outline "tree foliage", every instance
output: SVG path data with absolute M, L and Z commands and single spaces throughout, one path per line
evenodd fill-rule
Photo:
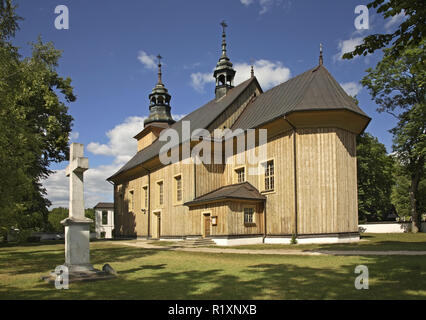
M 68 208 L 60 207 L 56 207 L 58 208 L 53 208 L 49 213 L 48 217 L 49 225 L 47 229 L 47 231 L 59 233 L 63 233 L 64 231 L 64 227 L 60 222 L 69 216 L 69 210 Z M 95 210 L 92 208 L 89 208 L 85 209 L 85 216 L 95 221 Z M 90 224 L 90 232 L 95 232 L 95 223 Z
M 405 19 L 393 33 L 369 35 L 363 39 L 363 43 L 355 47 L 354 51 L 343 54 L 343 59 L 351 59 L 359 55 L 366 55 L 375 51 L 386 47 L 390 45 L 391 50 L 390 53 L 393 58 L 398 58 L 405 49 L 417 47 L 426 37 L 426 6 L 424 0 L 374 0 L 366 6 L 370 9 L 373 8 L 386 19 L 394 17 L 398 15 L 405 15 Z
M 65 160 L 69 154 L 68 143 L 73 118 L 68 114 L 68 108 L 66 104 L 76 100 L 70 78 L 63 79 L 56 71 L 61 52 L 55 49 L 52 43 L 43 43 L 41 38 L 31 44 L 32 52 L 30 57 L 21 57 L 16 47 L 9 41 L 18 29 L 18 22 L 20 18 L 15 14 L 15 9 L 10 0 L 0 0 L 0 146 L 0 200 L 0 232 L 4 232 L 11 227 L 24 228 L 36 227 L 41 228 L 46 227 L 49 202 L 45 197 L 46 192 L 41 183 L 50 174 L 49 165 L 53 162 L 59 162 Z
M 378 111 L 391 113 L 398 121 L 397 126 L 390 131 L 393 135 L 393 147 L 398 161 L 411 180 L 409 194 L 411 215 L 413 219 L 413 232 L 419 231 L 420 226 L 419 215 L 417 210 L 418 186 L 424 175 L 425 171 L 426 147 L 426 93 L 424 84 L 426 68 L 426 54 L 425 47 L 426 41 L 422 41 L 419 47 L 405 49 L 398 58 L 393 57 L 391 49 L 385 49 L 383 58 L 374 69 L 368 69 L 367 74 L 362 80 L 362 84 L 368 89 L 373 99 L 379 106 Z
M 357 161 L 358 183 L 358 199 L 359 221 L 366 221 L 364 220 L 372 221 L 385 220 L 388 214 L 392 212 L 391 193 L 393 183 L 394 183 L 392 174 L 393 166 L 393 158 L 387 154 L 385 146 L 379 142 L 377 138 L 368 133 L 363 133 L 357 137 Z

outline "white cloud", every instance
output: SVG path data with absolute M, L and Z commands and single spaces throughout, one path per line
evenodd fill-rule
M 70 135 L 70 140 L 72 141 L 76 141 L 79 137 L 79 132 L 73 131 L 72 131 Z
M 204 85 L 210 82 L 214 82 L 213 73 L 206 73 L 196 72 L 198 73 L 193 73 L 189 76 L 191 76 L 191 85 L 196 91 L 200 92 L 204 92 Z
M 346 83 L 342 83 L 341 85 L 347 94 L 353 97 L 357 95 L 361 90 L 362 89 L 362 85 L 358 83 L 354 82 L 348 82 Z
M 145 117 L 132 116 L 127 118 L 124 122 L 117 125 L 112 129 L 106 133 L 109 140 L 107 144 L 101 144 L 97 142 L 92 142 L 87 145 L 87 150 L 96 155 L 115 156 L 115 163 L 122 163 L 128 161 L 134 155 L 137 148 L 137 141 L 133 137 L 143 129 Z
M 116 164 L 112 165 L 103 165 L 87 170 L 84 175 L 84 193 L 85 207 L 87 208 L 95 206 L 99 202 L 112 202 L 113 190 L 112 185 L 105 180 L 116 172 L 120 168 L 122 164 Z M 43 184 L 47 191 L 47 197 L 52 203 L 51 208 L 58 207 L 69 207 L 69 179 L 65 173 L 65 169 L 55 171 Z
M 138 55 L 138 60 L 148 69 L 156 69 L 157 65 L 156 60 L 155 61 L 156 57 L 153 55 L 149 55 L 144 51 L 140 51 Z
M 137 148 L 137 142 L 133 137 L 143 129 L 143 122 L 146 117 L 131 116 L 124 120 L 124 122 L 117 125 L 106 133 L 108 141 L 105 145 L 97 142 L 91 142 L 86 146 L 87 151 L 95 155 L 102 156 L 113 157 L 110 164 L 102 165 L 91 167 L 85 172 L 84 177 L 85 182 L 84 186 L 85 204 L 86 207 L 92 207 L 99 202 L 111 202 L 113 194 L 112 185 L 105 180 L 116 172 L 132 157 L 136 154 Z M 52 208 L 60 206 L 65 207 L 69 207 L 69 179 L 65 174 L 65 169 L 58 170 L 51 174 L 48 179 L 42 182 L 47 191 L 47 197 L 52 203 Z M 186 115 L 181 114 L 172 114 L 174 120 L 179 120 Z M 90 155 L 88 155 L 90 167 Z
M 281 6 L 285 8 L 289 8 L 291 6 L 292 2 L 288 0 L 240 0 L 240 1 L 243 5 L 248 6 L 256 2 L 260 7 L 260 9 L 259 14 L 262 15 L 267 12 L 271 10 L 274 6 Z
M 254 69 L 255 75 L 263 89 L 266 90 L 283 82 L 287 81 L 290 77 L 290 69 L 286 67 L 279 61 L 275 62 L 264 59 L 261 59 L 254 62 Z M 197 92 L 204 92 L 204 88 L 207 83 L 214 83 L 213 72 L 203 73 L 199 72 L 191 74 L 191 85 Z M 234 85 L 237 85 L 246 80 L 250 77 L 250 71 L 251 65 L 247 63 L 236 63 L 234 67 L 236 74 L 234 81 Z
M 385 28 L 388 32 L 396 25 L 398 25 L 403 22 L 403 21 L 406 17 L 405 12 L 403 9 L 399 14 L 396 15 L 391 17 L 385 24 Z
M 270 88 L 286 81 L 291 77 L 290 69 L 286 67 L 280 61 L 274 62 L 263 59 L 261 59 L 254 62 L 254 71 L 255 75 L 263 89 L 266 90 L 270 89 Z M 250 73 L 251 65 L 247 63 L 236 63 L 235 66 L 236 73 L 235 80 L 236 85 L 246 80 L 250 77 Z
M 342 60 L 343 53 L 344 54 L 348 52 L 352 52 L 355 48 L 355 47 L 359 45 L 363 42 L 363 38 L 361 37 L 357 37 L 355 38 L 351 38 L 347 40 L 340 40 L 338 44 L 338 48 L 339 52 L 333 57 L 334 61 L 338 60 Z

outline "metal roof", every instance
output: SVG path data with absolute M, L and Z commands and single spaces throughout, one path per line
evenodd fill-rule
M 254 186 L 247 182 L 224 186 L 218 189 L 212 191 L 194 199 L 184 204 L 188 206 L 202 204 L 214 201 L 221 200 L 235 199 L 238 200 L 255 200 L 262 201 L 267 198 L 259 192 Z
M 219 99 L 214 99 L 209 102 L 208 103 L 192 112 L 177 122 L 170 126 L 170 128 L 174 129 L 178 132 L 180 140 L 182 140 L 182 121 L 190 121 L 192 131 L 198 128 L 206 129 L 222 112 L 226 110 L 252 82 L 255 81 L 255 78 L 250 78 L 230 90 L 226 95 Z M 117 172 L 106 180 L 109 180 L 128 170 L 133 168 L 153 158 L 159 154 L 161 147 L 167 143 L 166 141 L 160 141 L 158 138 L 154 143 L 136 153 L 136 155 L 131 159 Z M 180 143 L 187 142 L 185 141 L 180 141 Z
M 344 90 L 323 65 L 319 65 L 261 94 L 250 104 L 246 108 L 231 128 L 234 129 L 239 128 L 244 129 L 255 128 L 262 124 L 295 111 L 319 110 L 342 109 L 347 109 L 363 116 L 368 117 L 356 104 L 352 98 L 346 94 Z
M 108 208 L 113 209 L 114 207 L 114 203 L 105 202 L 101 202 L 97 204 L 94 208 L 104 209 Z

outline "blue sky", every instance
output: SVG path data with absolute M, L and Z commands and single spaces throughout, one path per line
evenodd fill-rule
M 72 78 L 78 100 L 70 105 L 69 112 L 74 118 L 73 141 L 85 144 L 91 168 L 87 173 L 86 206 L 92 206 L 99 201 L 112 201 L 112 187 L 104 180 L 109 176 L 136 152 L 136 145 L 132 138 L 142 127 L 143 118 L 148 115 L 148 95 L 156 82 L 156 71 L 151 59 L 159 53 L 163 56 L 163 80 L 172 96 L 172 112 L 177 118 L 201 106 L 214 97 L 214 86 L 212 72 L 220 55 L 221 33 L 220 22 L 225 19 L 229 26 L 227 30 L 228 55 L 236 67 L 238 80 L 248 79 L 250 59 L 254 59 L 255 73 L 265 90 L 313 67 L 318 63 L 319 43 L 324 43 L 324 65 L 336 79 L 351 94 L 357 93 L 361 107 L 372 119 L 367 131 L 378 137 L 391 152 L 392 136 L 387 132 L 396 123 L 390 115 L 376 113 L 376 107 L 366 90 L 358 84 L 368 67 L 374 67 L 382 54 L 378 53 L 349 61 L 340 59 L 341 53 L 350 48 L 368 34 L 389 31 L 397 26 L 399 19 L 385 20 L 371 9 L 369 13 L 370 28 L 363 31 L 355 30 L 355 6 L 365 4 L 371 1 L 257 0 L 218 0 L 214 1 L 178 0 L 137 1 L 85 0 L 19 0 L 18 14 L 25 18 L 15 40 L 23 55 L 29 55 L 28 43 L 41 35 L 44 41 L 52 41 L 63 53 L 58 70 L 60 75 Z M 49 197 L 55 206 L 68 204 L 67 181 L 64 175 L 65 162 L 52 168 L 59 171 L 45 182 Z M 66 5 L 69 10 L 69 30 L 57 30 L 53 24 L 57 15 L 54 11 L 57 5 Z

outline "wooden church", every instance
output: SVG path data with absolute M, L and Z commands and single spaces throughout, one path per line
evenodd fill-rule
M 225 27 L 223 23 L 222 53 L 213 74 L 216 80 L 215 98 L 176 122 L 172 119 L 170 102 L 171 96 L 162 81 L 161 66 L 159 61 L 158 82 L 149 96 L 151 114 L 145 121 L 143 130 L 133 138 L 138 140 L 137 154 L 108 180 L 114 184 L 114 220 L 116 237 L 135 237 L 145 239 L 170 239 L 209 238 L 219 245 L 231 245 L 261 243 L 288 243 L 295 237 L 299 243 L 359 241 L 357 193 L 356 136 L 364 131 L 370 119 L 345 92 L 324 66 L 321 51 L 318 65 L 311 69 L 265 92 L 261 88 L 252 70 L 250 78 L 235 87 L 233 82 L 236 71 L 227 55 Z M 191 159 L 184 159 L 164 165 L 159 154 L 166 142 L 159 136 L 165 129 L 174 129 L 179 137 L 183 136 L 182 123 L 189 120 L 191 130 L 204 129 L 212 133 L 217 129 L 241 130 L 246 137 L 249 130 L 257 132 L 267 129 L 266 154 L 261 163 L 243 163 L 235 160 L 241 153 L 260 152 L 260 143 L 245 148 L 242 152 L 236 151 L 224 161 L 200 163 Z M 204 141 L 212 144 L 212 154 L 226 142 Z M 196 148 L 199 141 L 190 141 L 190 149 Z M 182 139 L 175 147 L 182 153 Z M 254 169 L 258 174 L 248 174 Z

